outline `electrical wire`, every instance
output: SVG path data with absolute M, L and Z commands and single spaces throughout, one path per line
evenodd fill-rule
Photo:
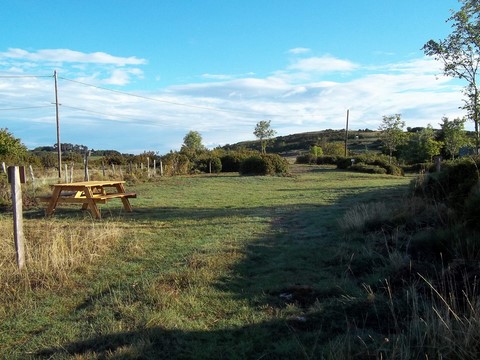
M 49 78 L 54 77 L 51 75 L 0 75 L 0 78 Z
M 58 78 L 63 80 L 103 90 L 124 95 L 138 98 L 146 100 L 158 102 L 172 105 L 193 108 L 203 110 L 219 112 L 249 115 L 272 117 L 287 117 L 310 116 L 310 117 L 321 116 L 314 114 L 305 115 L 299 114 L 272 114 L 257 112 L 234 110 L 202 106 L 195 105 L 164 100 L 136 94 L 107 88 L 96 85 L 91 84 L 59 76 Z
M 186 107 L 204 110 L 221 112 L 234 113 L 238 113 L 254 115 L 264 115 L 259 113 L 253 112 L 249 112 L 241 111 L 216 108 L 201 106 L 189 104 L 181 103 L 158 99 L 141 95 L 126 92 L 107 88 L 83 82 L 62 77 L 57 77 L 60 79 L 72 82 L 81 84 L 87 86 L 120 94 L 140 98 L 146 100 L 154 101 L 167 104 Z
M 27 107 L 9 108 L 0 109 L 0 111 L 4 111 L 19 110 L 25 110 L 30 109 L 41 108 L 52 107 L 53 105 L 52 103 L 52 105 L 34 106 Z

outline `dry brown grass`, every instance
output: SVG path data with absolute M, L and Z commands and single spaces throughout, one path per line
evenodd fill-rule
M 113 222 L 96 222 L 92 221 L 72 222 L 61 221 L 53 218 L 47 219 L 24 220 L 25 248 L 26 267 L 21 271 L 17 268 L 13 235 L 13 221 L 8 217 L 0 217 L 0 233 L 4 236 L 0 238 L 0 283 L 5 290 L 0 297 L 6 297 L 16 296 L 20 289 L 29 290 L 40 288 L 54 288 L 60 284 L 65 287 L 73 273 L 79 273 L 97 259 L 108 252 L 122 235 L 123 230 Z M 8 301 L 7 297 L 2 299 L 2 301 Z

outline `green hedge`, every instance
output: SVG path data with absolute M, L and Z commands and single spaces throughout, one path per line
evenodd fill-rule
M 284 174 L 288 173 L 288 163 L 285 159 L 280 156 L 276 154 L 263 154 L 259 155 L 254 155 L 249 157 L 242 161 L 240 168 L 240 174 L 245 175 L 269 175 Z

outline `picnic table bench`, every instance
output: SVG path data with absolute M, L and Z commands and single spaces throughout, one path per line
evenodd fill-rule
M 119 198 L 122 202 L 125 210 L 129 212 L 133 210 L 128 198 L 136 198 L 136 193 L 132 192 L 126 192 L 124 185 L 125 181 L 111 180 L 109 181 L 90 181 L 67 183 L 53 184 L 53 192 L 51 196 L 38 198 L 40 201 L 49 202 L 45 214 L 50 215 L 54 213 L 58 203 L 77 203 L 82 204 L 82 209 L 88 209 L 98 219 L 102 218 L 97 203 L 105 204 L 107 200 Z M 106 188 L 112 188 L 113 192 L 107 192 Z

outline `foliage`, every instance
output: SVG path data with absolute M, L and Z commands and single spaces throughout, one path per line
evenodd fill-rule
M 310 152 L 314 157 L 318 157 L 323 155 L 323 149 L 319 146 L 314 145 L 313 147 L 312 145 Z
M 220 157 L 222 166 L 222 172 L 239 172 L 242 161 L 246 159 L 247 157 L 251 156 L 253 152 L 248 150 L 239 150 L 235 151 L 231 150 L 227 151 Z
M 198 157 L 195 162 L 195 169 L 201 172 L 208 173 L 220 173 L 222 170 L 222 163 L 220 158 L 215 156 L 212 156 L 212 154 L 207 153 Z
M 430 124 L 427 128 L 422 128 L 414 132 L 410 130 L 407 134 L 407 142 L 399 146 L 400 157 L 409 164 L 420 163 L 428 161 L 432 161 L 433 156 L 440 154 L 443 143 L 437 140 L 435 131 Z
M 251 156 L 242 161 L 240 168 L 240 174 L 245 175 L 267 175 L 284 174 L 288 172 L 288 163 L 285 159 L 280 156 L 276 154 L 261 154 L 257 155 Z
M 307 154 L 299 155 L 296 158 L 296 164 L 316 164 L 317 162 L 318 157 L 310 153 Z
M 354 164 L 348 169 L 355 171 L 367 173 L 376 174 L 386 174 L 387 170 L 383 167 L 381 167 L 377 165 L 369 165 L 361 163 L 356 163 L 358 164 Z
M 338 156 L 344 156 L 345 152 L 345 150 L 344 143 L 338 142 L 326 142 L 321 145 L 323 151 L 323 155 Z
M 461 147 L 468 145 L 469 142 L 464 128 L 465 119 L 456 118 L 450 122 L 447 117 L 442 117 L 441 130 L 441 138 L 443 141 L 445 152 L 448 156 L 454 159 L 456 155 L 458 155 Z
M 3 161 L 7 161 L 15 162 L 22 161 L 25 157 L 27 153 L 27 148 L 22 144 L 20 139 L 16 138 L 5 128 L 0 128 L 0 159 Z
M 331 155 L 325 155 L 317 158 L 317 162 L 315 162 L 319 165 L 336 165 L 337 161 L 337 156 Z
M 205 150 L 205 146 L 202 143 L 202 138 L 201 134 L 197 131 L 190 131 L 184 136 L 183 141 L 182 150 L 193 151 L 193 152 Z
M 390 163 L 389 159 L 385 155 L 373 154 L 364 154 L 350 157 L 337 157 L 336 162 L 337 168 L 342 169 L 349 169 L 357 171 L 361 171 L 375 173 L 385 173 L 390 175 L 399 176 L 403 176 L 404 174 L 402 168 Z M 378 168 L 382 168 L 384 170 L 379 170 Z
M 465 103 L 465 108 L 469 113 L 475 125 L 476 143 L 476 149 L 479 149 L 479 115 L 480 107 L 479 101 L 478 78 L 480 46 L 479 18 L 480 12 L 480 3 L 476 0 L 461 0 L 462 6 L 459 11 L 454 12 L 448 21 L 452 22 L 452 33 L 442 40 L 437 41 L 433 40 L 429 40 L 423 47 L 425 54 L 441 61 L 444 66 L 444 74 L 446 75 L 464 80 L 467 84 L 464 92 L 466 96 Z
M 401 114 L 397 114 L 389 116 L 383 116 L 382 122 L 378 130 L 382 132 L 380 137 L 389 155 L 391 161 L 393 154 L 397 149 L 397 147 L 405 143 L 406 139 L 406 135 L 404 131 L 405 123 L 401 118 Z
M 103 162 L 107 165 L 122 165 L 126 163 L 126 159 L 120 154 L 111 154 L 103 157 Z
M 166 175 L 184 175 L 189 173 L 191 168 L 191 163 L 188 157 L 184 154 L 177 152 L 171 152 L 163 156 L 162 157 L 162 162 L 165 170 L 164 173 Z
M 254 135 L 260 140 L 261 146 L 261 151 L 264 155 L 266 152 L 266 147 L 269 139 L 270 139 L 275 136 L 276 132 L 275 130 L 271 128 L 271 120 L 266 121 L 262 120 L 256 124 L 256 126 L 254 130 Z
M 423 195 L 438 202 L 447 204 L 453 208 L 458 209 L 464 206 L 466 200 L 469 198 L 473 188 L 479 182 L 480 178 L 479 168 L 480 164 L 480 158 L 464 158 L 453 161 L 442 163 L 442 170 L 438 173 L 430 173 L 421 179 L 416 185 L 415 192 Z

